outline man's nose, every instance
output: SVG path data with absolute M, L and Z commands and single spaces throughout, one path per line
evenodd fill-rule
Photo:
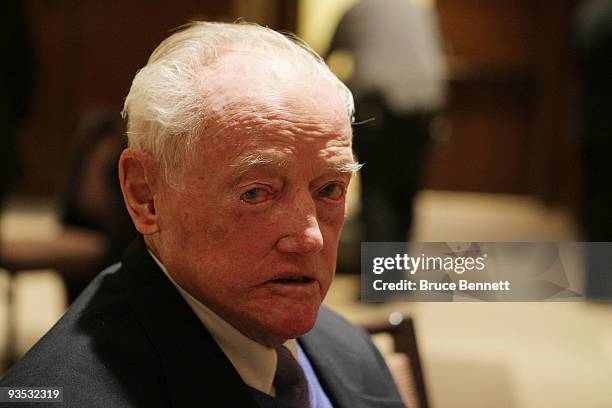
M 319 253 L 323 248 L 323 237 L 319 225 L 316 210 L 316 206 L 311 197 L 307 201 L 302 201 L 287 213 L 287 220 L 289 228 L 286 235 L 281 238 L 277 243 L 277 247 L 280 252 L 297 253 L 304 255 L 309 255 Z

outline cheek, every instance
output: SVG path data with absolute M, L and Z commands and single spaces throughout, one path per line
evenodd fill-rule
M 226 215 L 229 221 L 231 219 L 231 229 L 230 234 L 234 240 L 236 239 L 258 243 L 262 243 L 263 239 L 272 239 L 275 234 L 280 233 L 278 230 L 279 222 L 287 218 L 288 214 L 275 207 L 267 208 L 261 211 L 255 211 L 240 205 L 235 205 Z
M 239 223 L 239 219 L 228 211 L 228 206 L 221 202 L 207 202 L 193 205 L 201 201 L 195 197 L 183 201 L 182 205 L 185 210 L 177 214 L 171 215 L 174 219 L 170 221 L 180 223 L 183 227 L 189 240 L 194 241 L 195 244 L 216 243 L 227 240 Z
M 324 203 L 326 204 L 320 204 L 317 209 L 317 216 L 321 228 L 325 227 L 331 235 L 338 237 L 345 221 L 345 207 L 344 203 L 331 205 Z
M 335 260 L 337 255 L 337 250 L 341 232 L 345 221 L 344 212 L 343 208 L 338 207 L 336 208 L 327 208 L 318 210 L 318 220 L 320 229 L 324 239 L 324 252 L 326 260 L 335 264 Z
M 203 231 L 207 242 L 213 243 L 226 241 L 230 235 L 232 228 L 233 227 L 226 222 L 214 222 L 216 221 L 208 222 L 204 221 L 200 226 L 199 230 Z
M 324 247 L 323 254 L 326 263 L 332 267 L 332 271 L 335 271 L 335 267 L 336 263 L 338 246 L 340 236 L 345 219 L 343 206 L 335 206 L 338 207 L 333 209 L 327 208 L 322 210 L 318 210 L 319 227 L 323 236 L 324 242 Z

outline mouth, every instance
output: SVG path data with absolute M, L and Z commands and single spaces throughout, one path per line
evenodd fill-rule
M 298 274 L 282 274 L 282 275 L 274 277 L 266 282 L 263 287 L 270 291 L 271 294 L 295 301 L 301 303 L 309 303 L 313 301 L 313 299 L 318 299 L 321 292 L 321 286 L 318 280 L 310 276 Z
M 302 276 L 296 276 L 294 277 L 286 277 L 274 279 L 270 282 L 276 283 L 289 284 L 307 284 L 315 281 L 314 280 L 314 279 Z

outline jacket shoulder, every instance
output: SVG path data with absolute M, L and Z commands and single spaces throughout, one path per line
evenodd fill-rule
M 19 361 L 12 367 L 0 381 L 0 386 L 27 387 L 62 387 L 64 404 L 68 407 L 87 406 L 160 406 L 164 399 L 161 395 L 153 397 L 151 393 L 164 387 L 164 378 L 153 349 L 131 308 L 123 281 L 120 263 L 110 267 L 97 276 L 48 333 Z
M 301 343 L 319 376 L 334 396 L 338 405 L 352 406 L 403 407 L 401 399 L 384 359 L 365 331 L 352 325 L 339 315 L 322 306 L 317 321 L 313 330 L 301 338 Z

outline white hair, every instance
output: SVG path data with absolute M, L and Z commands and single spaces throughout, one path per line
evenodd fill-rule
M 251 23 L 192 22 L 186 25 L 166 39 L 154 50 L 147 63 L 136 75 L 126 98 L 122 115 L 127 118 L 128 146 L 148 151 L 158 161 L 168 184 L 179 187 L 173 179 L 174 171 L 192 149 L 202 132 L 204 125 L 212 116 L 202 88 L 207 78 L 215 70 L 210 66 L 222 56 L 233 53 L 243 53 L 258 56 L 289 72 L 298 72 L 305 82 L 318 78 L 325 79 L 336 88 L 346 107 L 349 120 L 353 121 L 354 104 L 351 92 L 329 69 L 321 58 L 308 46 L 295 36 L 282 34 L 270 29 Z

